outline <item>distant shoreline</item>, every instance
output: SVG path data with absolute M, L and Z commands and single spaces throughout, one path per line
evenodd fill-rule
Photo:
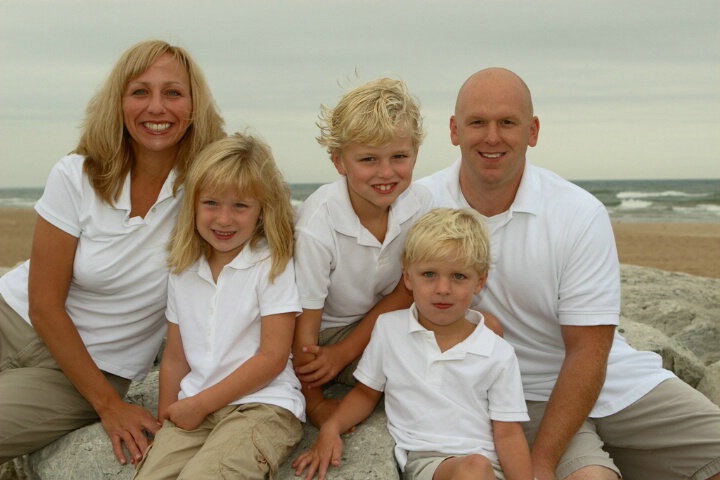
M 631 222 L 622 221 L 613 223 L 620 262 L 670 271 L 677 271 L 705 277 L 720 278 L 720 223 L 703 223 L 681 222 L 673 223 L 651 222 Z M 11 267 L 29 257 L 33 230 L 37 215 L 32 208 L 14 208 L 0 207 L 0 267 Z

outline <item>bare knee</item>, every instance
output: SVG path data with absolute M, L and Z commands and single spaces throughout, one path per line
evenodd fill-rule
M 491 461 L 485 456 L 478 454 L 472 454 L 459 458 L 458 457 L 458 462 L 453 470 L 452 480 L 465 480 L 490 479 L 494 479 L 495 477 L 494 470 Z
M 588 466 L 574 472 L 565 478 L 565 480 L 618 480 L 619 478 L 615 472 L 605 467 L 599 466 Z

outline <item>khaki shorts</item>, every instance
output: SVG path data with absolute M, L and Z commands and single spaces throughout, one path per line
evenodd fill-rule
M 438 452 L 430 451 L 425 452 L 408 452 L 408 457 L 403 474 L 403 480 L 432 480 L 435 472 L 441 463 L 447 459 L 455 457 L 460 457 L 463 455 L 450 455 Z M 498 462 L 491 461 L 495 474 L 496 480 L 506 480 L 503 472 Z
M 322 330 L 319 333 L 319 338 L 318 342 L 320 346 L 333 345 L 338 343 L 346 338 L 356 327 L 357 322 L 349 325 L 338 327 L 334 327 Z M 334 380 L 335 382 L 350 386 L 354 386 L 356 384 L 356 380 L 353 374 L 356 369 L 361 357 L 361 355 L 342 370 L 340 372 Z
M 303 431 L 301 422 L 289 411 L 283 408 L 271 405 L 253 403 L 242 405 L 231 405 L 208 415 L 197 429 L 190 431 L 176 427 L 171 421 L 166 421 L 138 467 L 133 478 L 142 480 L 177 479 L 193 480 L 227 478 L 263 480 L 268 475 L 272 476 L 302 437 Z
M 37 450 L 68 433 L 99 420 L 96 412 L 64 374 L 43 342 L 32 327 L 21 317 L 0 297 L 0 463 Z M 104 372 L 108 381 L 121 397 L 125 396 L 132 381 Z
M 589 419 L 584 423 L 563 456 L 555 472 L 559 480 L 584 467 L 593 465 L 604 466 L 629 479 L 677 480 L 681 479 L 704 480 L 720 472 L 720 409 L 701 394 L 676 377 L 663 382 L 639 400 L 619 412 L 608 417 Z M 527 402 L 531 421 L 523 424 L 530 448 L 546 406 L 544 402 Z

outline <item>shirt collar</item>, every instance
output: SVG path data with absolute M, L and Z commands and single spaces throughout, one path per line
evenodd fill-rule
M 124 181 L 120 196 L 114 206 L 115 209 L 120 210 L 125 210 L 130 212 L 132 208 L 131 201 L 131 173 L 129 172 Z M 173 188 L 177 175 L 176 169 L 174 167 L 168 175 L 159 193 L 157 200 L 154 205 L 156 205 L 173 196 Z M 183 185 L 178 188 L 178 195 L 183 188 Z
M 539 214 L 542 198 L 540 180 L 537 168 L 526 159 L 526 163 L 518 190 L 514 200 L 510 208 L 510 212 L 516 212 L 529 213 L 535 215 Z M 452 166 L 452 177 L 457 180 L 453 184 L 451 191 L 458 205 L 462 208 L 471 208 L 464 196 L 460 187 L 460 169 L 462 158 L 459 158 Z
M 474 310 L 468 310 L 466 313 L 466 318 L 477 326 L 473 332 L 462 342 L 444 353 L 447 354 L 454 352 L 453 358 L 464 358 L 466 354 L 473 354 L 481 356 L 489 357 L 492 353 L 496 339 L 496 335 L 488 328 L 484 325 L 484 318 L 482 314 Z M 419 334 L 432 333 L 421 325 L 417 319 L 418 312 L 414 302 L 409 311 L 408 320 L 408 335 Z
M 372 235 L 368 233 L 364 234 L 364 230 L 357 215 L 355 214 L 349 195 L 346 176 L 342 176 L 328 187 L 327 202 L 330 219 L 333 227 L 337 232 L 347 236 L 358 238 L 362 244 L 364 235 Z M 388 228 L 385 243 L 387 243 L 401 233 L 400 225 L 417 213 L 422 207 L 421 203 L 412 191 L 413 187 L 409 186 L 391 205 L 388 220 Z M 371 243 L 376 241 L 373 236 Z M 352 216 L 347 214 L 353 212 Z
M 270 257 L 269 251 L 267 247 L 267 243 L 265 239 L 261 239 L 253 249 L 248 243 L 235 258 L 223 268 L 231 268 L 235 270 L 241 270 L 250 268 L 262 261 Z M 211 271 L 206 257 L 202 254 L 201 258 L 188 270 L 194 270 L 198 272 L 198 276 L 214 284 Z

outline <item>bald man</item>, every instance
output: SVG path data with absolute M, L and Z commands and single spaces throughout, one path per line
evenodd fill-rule
M 536 479 L 663 480 L 690 478 L 720 480 L 720 408 L 663 368 L 661 358 L 653 352 L 636 352 L 615 331 L 620 315 L 620 284 L 619 265 L 610 219 L 602 203 L 580 188 L 526 161 L 527 148 L 536 146 L 541 125 L 534 114 L 531 93 L 523 80 L 508 69 L 491 68 L 474 73 L 461 87 L 450 123 L 451 143 L 460 147 L 461 157 L 453 166 L 418 181 L 432 190 L 436 207 L 473 208 L 487 218 L 492 234 L 492 266 L 486 286 L 474 300 L 473 308 L 493 313 L 501 322 L 507 340 L 514 346 L 519 362 L 531 421 L 524 427 L 532 452 L 533 468 Z

